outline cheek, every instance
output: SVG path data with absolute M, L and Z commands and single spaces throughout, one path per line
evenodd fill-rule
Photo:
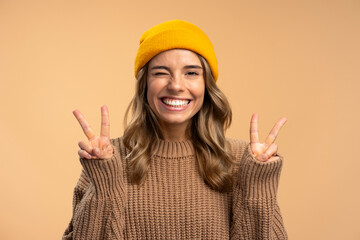
M 204 99 L 205 93 L 205 88 L 204 83 L 198 83 L 197 85 L 193 87 L 194 91 L 193 90 L 193 94 L 198 100 L 198 101 L 202 103 Z
M 200 110 L 203 106 L 205 94 L 205 89 L 203 88 L 198 88 L 200 89 L 196 89 L 198 90 L 193 92 L 193 96 L 196 97 L 195 105 L 194 108 L 195 106 L 194 110 L 197 112 L 200 111 Z
M 154 83 L 153 84 L 149 84 L 149 82 L 147 82 L 147 88 L 146 95 L 147 101 L 153 111 L 155 106 L 155 102 L 157 98 L 157 96 L 156 98 L 157 94 L 156 87 Z
M 204 97 L 203 94 L 201 98 L 199 98 L 198 108 L 198 112 L 202 107 L 204 102 Z
M 147 80 L 146 95 L 147 102 L 151 107 L 151 85 L 150 85 L 148 80 Z
M 146 95 L 147 93 L 146 99 L 147 97 L 147 101 L 151 108 L 153 108 L 153 96 L 152 98 L 153 95 L 151 91 L 152 90 L 148 88 L 147 91 Z

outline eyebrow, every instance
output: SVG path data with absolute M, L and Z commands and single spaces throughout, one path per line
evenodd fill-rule
M 187 65 L 183 68 L 185 69 L 189 69 L 193 68 L 198 69 L 202 69 L 202 67 L 198 65 Z M 170 71 L 170 68 L 166 66 L 155 66 L 153 67 L 149 70 L 160 69 L 164 69 Z
M 198 65 L 187 65 L 183 68 L 187 69 L 191 68 L 202 69 L 202 67 Z

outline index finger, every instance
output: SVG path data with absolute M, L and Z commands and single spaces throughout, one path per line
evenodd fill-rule
M 104 137 L 110 138 L 110 131 L 109 114 L 108 109 L 106 105 L 103 105 L 101 108 L 101 136 Z
M 90 126 L 87 122 L 84 117 L 79 110 L 78 111 L 77 109 L 73 111 L 73 113 L 76 118 L 80 124 L 83 130 L 83 131 L 89 140 L 93 139 L 95 137 L 95 133 L 94 135 L 93 131 Z
M 280 130 L 287 120 L 285 117 L 284 117 L 277 121 L 277 122 L 272 129 L 269 134 L 265 141 L 265 142 L 267 145 L 271 145 L 275 140 Z
M 255 112 L 252 116 L 250 124 L 250 143 L 259 143 L 258 125 L 258 114 L 256 113 Z

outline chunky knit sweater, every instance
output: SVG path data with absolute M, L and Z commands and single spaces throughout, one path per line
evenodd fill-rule
M 63 235 L 63 240 L 70 239 L 216 239 L 287 239 L 287 237 L 276 196 L 283 159 L 272 162 L 259 162 L 253 157 L 248 143 L 238 140 L 229 140 L 233 155 L 238 164 L 234 169 L 236 180 L 232 191 L 224 193 L 212 190 L 204 181 L 199 174 L 194 158 L 194 149 L 191 141 L 175 142 L 160 141 L 154 144 L 154 153 L 144 185 L 140 186 L 131 183 L 127 171 L 127 164 L 125 157 L 128 153 L 124 146 L 121 138 L 110 140 L 116 152 L 112 159 L 102 160 L 94 160 L 80 159 L 83 169 L 79 180 L 74 190 L 73 203 L 73 216 Z

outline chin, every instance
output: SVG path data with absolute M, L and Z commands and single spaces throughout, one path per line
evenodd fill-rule
M 163 125 L 169 125 L 167 126 L 171 125 L 176 126 L 187 125 L 192 121 L 188 119 L 176 118 L 166 118 L 162 117 L 161 116 L 160 121 Z

